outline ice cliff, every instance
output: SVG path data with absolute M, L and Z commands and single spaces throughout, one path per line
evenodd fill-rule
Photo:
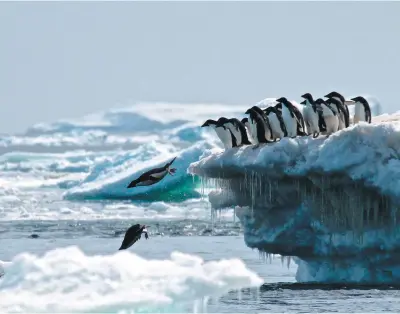
M 285 138 L 278 142 L 255 149 L 249 146 L 206 154 L 203 158 L 189 166 L 188 172 L 201 178 L 204 184 L 216 188 L 208 197 L 214 208 L 222 206 L 236 206 L 236 214 L 244 226 L 246 245 L 264 252 L 294 257 L 298 265 L 297 280 L 327 282 L 341 281 L 352 282 L 397 282 L 400 278 L 400 264 L 396 255 L 400 253 L 400 236 L 398 230 L 400 195 L 400 122 L 397 115 L 385 115 L 373 118 L 373 124 L 361 123 L 338 132 L 328 138 L 324 136 L 314 139 L 310 137 Z

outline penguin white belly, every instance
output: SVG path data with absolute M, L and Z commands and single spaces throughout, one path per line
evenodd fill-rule
M 136 184 L 136 186 L 146 186 L 154 184 L 155 182 L 151 180 L 144 180 L 146 181 L 142 181 Z
M 245 126 L 247 135 L 250 142 L 255 143 L 255 140 L 251 132 L 250 125 L 248 122 L 245 122 Z
M 346 128 L 345 122 L 345 118 L 343 113 L 341 111 L 338 115 L 339 121 L 338 130 L 342 130 L 342 129 Z
M 288 137 L 296 137 L 297 135 L 297 122 L 295 118 L 296 117 L 292 117 L 289 110 L 288 109 L 285 105 L 282 105 L 282 115 L 287 131 Z
M 362 103 L 358 102 L 355 105 L 354 117 L 353 122 L 355 124 L 361 121 L 366 121 L 365 116 L 365 109 Z
M 257 135 L 257 124 L 253 121 L 249 120 L 249 124 L 250 128 L 249 128 L 251 135 L 252 139 L 253 137 L 253 141 L 256 145 L 257 144 L 259 143 Z
M 268 116 L 272 131 L 272 138 L 274 139 L 278 139 L 276 138 L 282 139 L 284 136 L 284 134 L 281 128 L 281 126 L 279 120 L 277 116 L 274 112 L 271 112 Z
M 241 145 L 242 143 L 242 136 L 240 131 L 238 130 L 237 129 L 233 124 L 229 123 L 226 126 L 230 129 L 233 135 L 236 139 L 236 141 L 237 145 Z
M 338 116 L 332 115 L 330 116 L 328 116 L 324 117 L 325 122 L 326 126 L 326 134 L 331 134 L 337 131 L 338 131 L 339 123 L 339 121 Z
M 229 143 L 230 139 L 227 138 L 227 134 L 226 130 L 222 127 L 216 127 L 215 130 L 223 145 L 225 149 L 228 148 L 229 148 Z
M 319 118 L 318 113 L 314 112 L 313 108 L 310 106 L 306 106 L 304 109 L 304 118 L 306 123 L 307 131 L 308 134 L 320 133 L 319 124 Z

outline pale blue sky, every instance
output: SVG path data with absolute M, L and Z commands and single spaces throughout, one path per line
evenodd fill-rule
M 334 89 L 345 94 L 369 94 L 377 96 L 387 111 L 400 110 L 396 98 L 400 89 L 400 2 L 251 2 L 73 2 L 1 2 L 0 7 L 0 132 L 19 132 L 36 122 L 50 122 L 62 118 L 72 118 L 96 111 L 141 101 L 253 103 L 266 97 L 286 96 L 297 100 L 303 92 L 312 92 L 319 96 Z

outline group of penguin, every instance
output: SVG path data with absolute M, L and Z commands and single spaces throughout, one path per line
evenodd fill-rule
M 209 127 L 213 128 L 226 149 L 246 145 L 254 145 L 256 149 L 260 144 L 267 143 L 271 143 L 286 137 L 294 138 L 298 136 L 306 136 L 311 135 L 315 138 L 322 134 L 327 136 L 339 130 L 349 127 L 350 123 L 350 116 L 348 107 L 345 99 L 340 93 L 333 91 L 322 98 L 314 99 L 310 93 L 306 93 L 301 96 L 304 100 L 300 103 L 303 108 L 303 113 L 294 105 L 284 97 L 275 100 L 277 104 L 264 109 L 254 106 L 248 109 L 245 113 L 248 117 L 243 118 L 241 121 L 235 118 L 228 119 L 223 116 L 216 121 L 209 118 L 201 127 Z M 371 110 L 368 102 L 362 95 L 351 99 L 355 107 L 353 119 L 353 124 L 363 121 L 371 124 Z

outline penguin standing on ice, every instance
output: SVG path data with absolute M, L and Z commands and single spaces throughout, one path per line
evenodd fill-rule
M 250 128 L 249 122 L 247 117 L 246 117 L 241 120 L 242 123 L 245 127 L 246 132 L 250 142 L 251 142 L 252 145 L 255 141 L 252 136 Z
M 329 136 L 331 134 L 337 131 L 339 126 L 339 119 L 337 115 L 335 110 L 328 104 L 322 99 L 320 98 L 315 101 L 315 104 L 320 107 L 319 108 L 322 117 L 325 123 L 326 129 L 325 133 Z
M 304 119 L 307 126 L 307 130 L 309 134 L 313 134 L 313 138 L 314 138 L 318 137 L 321 131 L 319 125 L 322 118 L 319 113 L 317 104 L 315 104 L 313 97 L 310 93 L 306 93 L 301 96 L 301 97 L 306 99 L 299 104 L 305 105 L 304 110 Z
M 346 111 L 348 116 L 349 116 L 349 110 L 347 104 L 345 103 L 346 101 L 344 96 L 339 93 L 335 91 L 333 91 L 323 97 L 330 99 L 328 98 L 334 98 L 340 101 L 343 105 Z
M 216 133 L 218 137 L 222 143 L 225 149 L 230 148 L 231 146 L 231 135 L 229 131 L 225 128 L 219 127 L 221 128 L 217 128 L 217 124 L 221 121 L 221 118 L 217 121 L 210 119 L 209 119 L 200 127 L 209 127 L 213 129 Z
M 130 247 L 141 238 L 141 236 L 144 232 L 146 240 L 149 238 L 148 233 L 146 227 L 150 227 L 148 226 L 138 224 L 134 224 L 136 225 L 131 226 L 126 232 L 122 243 L 119 249 L 119 250 L 123 250 L 128 248 Z
M 299 135 L 301 136 L 306 135 L 305 130 L 305 126 L 304 119 L 300 111 L 289 101 L 284 97 L 275 100 L 279 103 L 275 107 L 282 112 L 282 116 L 285 122 L 286 127 L 288 136 L 293 138 Z
M 341 101 L 336 98 L 332 97 L 333 98 L 328 98 L 326 101 L 327 105 L 328 103 L 336 113 L 339 119 L 339 125 L 338 130 L 341 130 L 345 128 L 349 127 L 350 123 L 349 120 L 350 122 L 348 111 L 346 111 L 347 105 L 344 105 Z
M 251 145 L 251 143 L 248 138 L 245 125 L 242 122 L 235 118 L 232 118 L 228 120 L 228 126 L 236 138 L 238 147 L 239 146 L 246 145 Z
M 267 116 L 265 120 L 255 109 L 251 108 L 244 112 L 250 116 L 248 120 L 252 136 L 256 144 L 254 148 L 252 149 L 254 149 L 258 148 L 260 144 L 271 143 L 270 139 L 272 134 L 271 133 L 267 118 Z
M 166 164 L 165 166 L 157 168 L 152 169 L 148 171 L 143 174 L 137 179 L 133 180 L 127 187 L 127 188 L 131 188 L 139 186 L 149 186 L 154 184 L 160 181 L 168 174 L 172 175 L 176 172 L 176 168 L 170 168 L 170 167 L 175 160 L 177 158 L 175 157 L 174 156 L 173 160 Z
M 231 148 L 236 147 L 238 146 L 238 142 L 237 139 L 232 131 L 229 126 L 230 126 L 230 124 L 229 119 L 225 118 L 226 117 L 222 117 L 220 118 L 219 118 L 216 126 L 216 130 L 223 130 L 226 134 L 226 148 Z
M 268 118 L 270 122 L 274 141 L 278 138 L 281 140 L 282 138 L 287 136 L 287 130 L 281 113 L 278 109 L 273 106 L 272 106 L 265 108 L 263 111 Z
M 365 98 L 361 96 L 357 96 L 357 97 L 350 99 L 355 102 L 355 107 L 354 116 L 353 120 L 354 124 L 359 122 L 361 121 L 365 121 L 369 123 L 371 123 L 372 119 L 372 116 L 370 106 L 368 102 Z

